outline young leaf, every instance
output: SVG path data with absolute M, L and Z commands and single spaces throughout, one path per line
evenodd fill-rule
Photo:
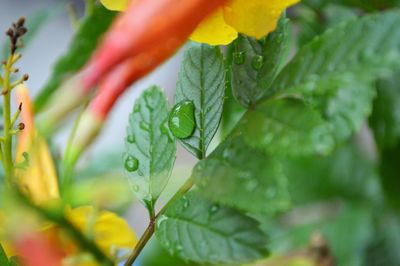
M 195 44 L 186 51 L 180 71 L 176 90 L 175 101 L 176 104 L 189 101 L 194 104 L 194 119 L 195 127 L 193 132 L 190 137 L 179 139 L 185 148 L 197 157 L 201 159 L 205 157 L 207 148 L 216 132 L 221 119 L 224 96 L 224 66 L 222 54 L 219 48 L 206 45 L 197 45 Z
M 261 40 L 241 35 L 238 38 L 232 45 L 234 48 L 232 70 L 232 85 L 233 95 L 244 107 L 248 108 L 256 103 L 265 93 L 272 83 L 286 56 L 289 44 L 289 24 L 286 18 L 282 17 L 276 30 L 267 37 Z
M 267 254 L 266 243 L 267 237 L 258 227 L 258 223 L 253 219 L 243 215 L 232 209 L 221 207 L 210 202 L 201 197 L 197 192 L 193 191 L 188 193 L 169 207 L 163 215 L 158 218 L 156 229 L 156 235 L 161 245 L 171 253 L 177 255 L 183 259 L 204 264 L 221 264 L 236 265 L 261 258 Z
M 245 142 L 252 147 L 256 149 L 263 149 L 267 154 L 274 155 L 293 155 L 326 154 L 333 150 L 334 144 L 332 129 L 331 125 L 324 121 L 319 113 L 307 106 L 299 100 L 293 99 L 282 99 L 273 101 L 265 100 L 258 104 L 254 110 L 249 110 L 241 120 L 238 125 L 237 130 L 242 132 Z
M 398 73 L 392 77 L 381 80 L 377 83 L 377 97 L 374 102 L 373 112 L 369 123 L 374 133 L 375 139 L 380 149 L 394 148 L 399 143 L 400 139 L 400 73 Z
M 337 121 L 343 117 L 340 128 L 334 130 L 336 142 L 342 141 L 357 129 L 370 112 L 370 104 L 373 94 L 370 84 L 380 76 L 392 73 L 400 68 L 400 30 L 398 26 L 400 22 L 400 10 L 393 10 L 378 14 L 366 16 L 362 18 L 339 26 L 318 37 L 302 48 L 292 61 L 288 64 L 275 81 L 272 86 L 278 93 L 274 93 L 274 97 L 283 97 L 289 95 L 303 98 L 312 105 L 317 107 L 326 115 L 330 121 L 337 120 L 333 124 L 337 127 Z M 337 108 L 342 109 L 329 116 L 330 108 Z M 352 115 L 354 111 L 358 113 L 354 118 Z
M 75 73 L 87 62 L 104 32 L 108 29 L 117 13 L 107 10 L 101 4 L 94 9 L 93 13 L 82 22 L 69 47 L 67 52 L 55 63 L 52 74 L 46 84 L 37 97 L 35 101 L 35 110 L 39 111 L 44 105 L 49 98 L 60 85 L 65 78 Z
M 167 124 L 168 116 L 168 103 L 165 95 L 160 88 L 154 86 L 144 92 L 135 104 L 134 109 L 129 118 L 129 125 L 127 129 L 126 146 L 126 152 L 124 158 L 124 165 L 135 194 L 146 206 L 149 210 L 153 210 L 154 204 L 165 187 L 167 183 L 175 160 L 176 146 Z
M 280 164 L 277 160 L 245 145 L 241 137 L 234 137 L 228 139 L 213 152 L 207 159 L 200 161 L 193 171 L 193 175 L 199 188 L 200 193 L 209 199 L 216 202 L 243 210 L 248 212 L 273 214 L 278 211 L 286 210 L 290 204 L 290 199 L 287 185 L 287 181 Z

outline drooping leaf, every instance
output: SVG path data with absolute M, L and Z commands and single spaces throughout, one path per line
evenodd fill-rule
M 175 142 L 168 127 L 168 105 L 166 97 L 163 91 L 158 87 L 154 86 L 144 92 L 136 102 L 133 111 L 130 116 L 127 130 L 126 145 L 126 152 L 124 158 L 124 165 L 135 194 L 149 209 L 153 208 L 155 202 L 165 187 L 168 181 L 175 159 L 176 147 Z
M 49 98 L 65 79 L 78 71 L 87 62 L 104 32 L 108 29 L 117 13 L 110 11 L 100 5 L 95 7 L 93 13 L 82 21 L 78 30 L 73 38 L 67 51 L 55 64 L 51 76 L 35 100 L 35 110 L 40 111 L 41 109 Z
M 289 24 L 286 18 L 282 17 L 276 30 L 265 38 L 260 40 L 242 35 L 231 45 L 234 47 L 233 52 L 232 77 L 232 86 L 233 94 L 237 100 L 241 103 L 241 105 L 247 108 L 255 104 L 265 93 L 269 88 L 272 83 L 286 56 L 289 44 Z
M 238 208 L 247 212 L 272 214 L 278 211 L 286 210 L 290 204 L 290 199 L 288 191 L 287 182 L 280 163 L 275 159 L 245 145 L 241 137 L 234 137 L 228 139 L 221 145 L 209 156 L 204 160 L 198 163 L 193 172 L 193 175 L 199 188 L 199 192 L 207 198 L 220 204 Z
M 373 130 L 376 142 L 380 149 L 393 148 L 399 143 L 400 139 L 400 73 L 398 73 L 392 77 L 382 80 L 377 83 L 377 97 L 374 102 L 374 106 L 372 115 L 370 119 L 370 125 Z
M 172 254 L 174 254 L 186 260 L 196 262 L 203 264 L 220 264 L 235 265 L 256 260 L 267 254 L 266 243 L 267 239 L 265 234 L 258 227 L 258 223 L 253 219 L 243 215 L 232 209 L 218 206 L 204 199 L 197 192 L 193 191 L 188 193 L 169 207 L 163 215 L 159 217 L 157 221 L 156 232 L 157 237 L 161 245 Z
M 245 142 L 253 148 L 264 150 L 267 154 L 274 155 L 293 155 L 324 154 L 329 153 L 333 148 L 334 142 L 331 125 L 324 121 L 319 113 L 306 105 L 299 100 L 293 99 L 282 99 L 273 101 L 267 100 L 260 102 L 254 110 L 249 110 L 241 120 L 238 125 L 237 130 L 242 132 Z
M 193 103 L 195 108 L 194 112 L 195 128 L 191 136 L 180 140 L 186 149 L 199 158 L 204 158 L 206 154 L 206 150 L 217 130 L 221 119 L 224 96 L 224 66 L 222 54 L 219 48 L 206 45 L 198 45 L 194 44 L 186 51 L 179 74 L 175 98 L 175 103 L 178 104 L 185 101 L 189 101 Z
M 371 84 L 379 77 L 391 74 L 400 68 L 400 30 L 397 26 L 400 22 L 400 10 L 394 10 L 367 16 L 336 27 L 317 38 L 301 49 L 292 61 L 288 64 L 275 81 L 272 86 L 277 93 L 270 93 L 276 97 L 283 97 L 288 96 L 304 98 L 308 104 L 318 108 L 328 120 L 332 122 L 335 128 L 334 132 L 335 139 L 338 143 L 349 137 L 352 132 L 356 131 L 371 111 L 371 102 L 374 95 Z

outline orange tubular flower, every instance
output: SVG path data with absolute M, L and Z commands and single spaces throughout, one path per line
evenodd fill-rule
M 169 53 L 165 57 L 171 56 L 176 49 L 163 49 L 160 45 L 167 46 L 175 42 L 180 42 L 180 45 L 175 45 L 177 49 L 181 45 L 182 45 L 199 23 L 209 14 L 224 4 L 227 0 L 216 0 L 208 1 L 200 0 L 182 1 L 178 4 L 173 0 L 132 0 L 126 12 L 121 14 L 105 37 L 103 42 L 97 50 L 89 63 L 84 69 L 83 84 L 84 88 L 89 89 L 93 87 L 99 80 L 113 68 L 127 59 L 131 57 L 136 57 L 156 47 Z M 184 36 L 185 38 L 177 38 L 177 36 Z M 163 61 L 156 63 L 160 65 Z

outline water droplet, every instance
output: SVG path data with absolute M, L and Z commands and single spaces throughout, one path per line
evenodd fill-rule
M 234 52 L 233 55 L 233 60 L 235 64 L 240 65 L 244 64 L 245 62 L 245 58 L 246 60 L 245 56 L 246 56 L 245 52 L 241 51 L 243 52 Z
M 251 191 L 249 192 L 253 192 L 256 189 L 258 185 L 258 181 L 254 180 L 251 180 L 247 182 L 245 186 L 246 190 Z
M 183 196 L 182 198 L 183 204 L 183 208 L 188 208 L 190 204 L 186 196 Z
M 143 121 L 141 121 L 140 124 L 140 128 L 146 131 L 147 131 L 151 130 L 149 128 L 149 124 Z
M 276 188 L 274 187 L 269 187 L 266 191 L 266 196 L 269 198 L 274 198 L 276 196 L 277 192 Z
M 175 248 L 178 252 L 183 250 L 183 246 L 178 244 L 175 246 Z
M 172 134 L 176 137 L 182 139 L 190 137 L 192 135 L 195 128 L 195 119 L 194 112 L 195 108 L 194 104 L 190 101 L 184 101 L 175 105 L 172 110 L 169 116 L 168 124 Z
M 252 64 L 253 69 L 258 70 L 259 70 L 263 67 L 264 63 L 264 57 L 260 55 L 257 55 L 253 57 Z
M 210 209 L 210 213 L 214 214 L 215 213 L 219 210 L 220 207 L 217 205 L 212 205 Z
M 131 143 L 135 143 L 135 136 L 133 135 L 128 135 L 127 138 L 127 142 L 133 144 Z
M 157 219 L 156 224 L 157 228 L 159 228 L 163 222 L 167 220 L 168 218 L 167 216 L 163 215 L 162 215 L 158 218 Z
M 137 185 L 133 185 L 132 188 L 134 192 L 138 192 L 139 190 L 139 186 Z
M 139 161 L 134 157 L 130 155 L 125 159 L 125 169 L 129 172 L 133 172 L 137 170 L 139 165 Z
M 167 122 L 164 123 L 163 122 L 160 126 L 160 129 L 161 133 L 165 135 L 166 137 L 167 135 L 168 141 L 169 143 L 173 142 L 173 137 L 172 137 L 170 132 L 168 128 Z
M 140 105 L 140 103 L 139 105 L 138 103 L 134 105 L 134 112 L 136 113 L 140 112 L 140 108 L 141 110 Z

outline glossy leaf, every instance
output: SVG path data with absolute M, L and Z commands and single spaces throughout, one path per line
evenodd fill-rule
M 235 265 L 255 260 L 260 258 L 267 254 L 266 245 L 267 237 L 258 227 L 258 223 L 253 219 L 243 215 L 232 209 L 219 206 L 212 203 L 204 199 L 197 192 L 193 191 L 188 193 L 169 207 L 163 215 L 159 217 L 157 221 L 156 232 L 157 237 L 163 247 L 171 253 L 189 261 L 205 264 L 222 264 Z
M 117 13 L 110 11 L 100 5 L 94 8 L 93 13 L 82 21 L 78 30 L 72 40 L 66 53 L 62 57 L 58 59 L 53 68 L 51 76 L 40 92 L 35 101 L 35 109 L 39 111 L 44 105 L 49 98 L 65 79 L 77 72 L 78 72 L 89 59 L 97 45 L 103 33 L 108 29 Z
M 254 148 L 264 150 L 267 154 L 274 155 L 297 155 L 320 154 L 326 154 L 333 150 L 334 144 L 332 129 L 331 125 L 324 121 L 319 113 L 301 102 L 300 100 L 290 99 L 284 99 L 272 101 L 267 100 L 258 104 L 254 110 L 249 110 L 241 120 L 236 130 L 243 133 L 243 137 L 246 143 Z
M 334 135 L 337 142 L 343 141 L 356 131 L 371 112 L 371 102 L 374 95 L 372 84 L 378 77 L 392 73 L 400 68 L 400 30 L 397 26 L 400 22 L 400 10 L 394 10 L 364 17 L 339 26 L 318 37 L 302 48 L 290 63 L 284 68 L 272 86 L 276 92 L 273 97 L 283 97 L 287 96 L 304 98 L 308 104 L 319 109 L 324 115 L 335 126 Z
M 222 55 L 219 48 L 206 45 L 199 45 L 193 44 L 185 53 L 179 75 L 175 98 L 175 104 L 185 101 L 191 101 L 195 107 L 195 117 L 196 127 L 193 133 L 189 138 L 181 139 L 180 141 L 186 149 L 199 158 L 204 158 L 206 154 L 206 150 L 217 130 L 221 119 L 224 96 L 224 67 Z
M 374 133 L 375 139 L 380 149 L 393 148 L 399 143 L 400 139 L 400 73 L 386 79 L 380 80 L 377 84 L 377 97 L 374 102 L 373 112 L 369 123 Z
M 206 159 L 198 163 L 193 172 L 193 175 L 199 188 L 200 193 L 209 199 L 216 202 L 243 210 L 248 212 L 273 214 L 276 212 L 286 210 L 290 205 L 287 180 L 284 174 L 280 163 L 275 159 L 245 145 L 241 137 L 230 138 L 221 145 Z
M 154 204 L 165 187 L 167 183 L 175 160 L 176 146 L 168 126 L 168 108 L 166 96 L 158 87 L 154 86 L 144 92 L 136 102 L 133 111 L 130 116 L 127 130 L 126 145 L 126 152 L 124 156 L 124 165 L 135 195 L 150 209 L 154 207 Z
M 260 40 L 242 35 L 232 44 L 233 48 L 232 81 L 232 86 L 233 94 L 237 100 L 241 103 L 241 105 L 247 108 L 255 104 L 265 93 L 272 83 L 285 58 L 288 50 L 289 38 L 288 20 L 282 17 L 276 30 L 265 38 Z

